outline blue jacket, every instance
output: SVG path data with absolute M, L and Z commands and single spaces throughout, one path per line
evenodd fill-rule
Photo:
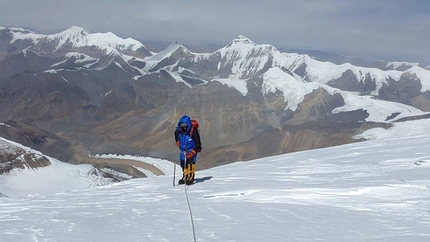
M 198 153 L 201 149 L 201 145 L 200 138 L 199 134 L 197 130 L 194 130 L 191 135 L 190 133 L 192 128 L 192 124 L 191 120 L 189 116 L 183 116 L 178 122 L 175 132 L 175 139 L 177 143 L 179 141 L 180 156 L 180 160 L 185 160 L 185 154 L 190 152 L 194 149 Z M 180 127 L 181 123 L 185 123 L 188 127 L 186 131 L 183 131 Z M 197 154 L 190 160 L 187 161 L 194 164 L 197 160 Z

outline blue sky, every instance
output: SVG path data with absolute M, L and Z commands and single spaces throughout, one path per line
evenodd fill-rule
M 171 42 L 178 41 L 184 44 L 209 43 L 225 45 L 238 35 L 244 35 L 259 44 L 271 44 L 278 48 L 320 50 L 352 53 L 367 59 L 379 59 L 430 63 L 430 1 L 420 0 L 362 0 L 358 1 L 336 0 L 249 0 L 245 1 L 233 0 L 161 0 L 157 1 L 137 0 L 90 0 L 59 1 L 55 0 L 1 0 L 0 5 L 0 26 L 29 28 L 40 33 L 48 34 L 62 31 L 74 25 L 82 27 L 92 32 L 112 32 L 123 38 L 130 37 L 143 41 L 160 40 Z

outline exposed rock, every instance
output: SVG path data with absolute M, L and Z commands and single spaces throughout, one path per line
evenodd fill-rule
M 52 163 L 44 156 L 29 152 L 19 148 L 10 148 L 7 150 L 0 150 L 0 175 L 3 174 L 8 173 L 13 169 L 35 169 L 48 166 Z
M 23 145 L 39 151 L 50 156 L 58 159 L 64 161 L 68 161 L 72 157 L 71 146 L 68 142 L 61 139 L 57 136 L 53 135 L 46 131 L 40 129 L 34 125 L 30 124 L 22 123 L 10 120 L 4 125 L 0 125 L 0 137 L 10 140 L 14 141 Z

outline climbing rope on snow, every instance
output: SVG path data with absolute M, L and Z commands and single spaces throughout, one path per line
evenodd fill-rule
M 189 186 L 187 185 L 183 186 L 185 187 L 184 191 L 185 191 L 186 198 L 188 206 L 191 222 L 193 235 L 194 241 L 195 242 L 196 242 L 196 238 L 194 225 L 192 212 L 188 197 L 187 190 Z
M 194 224 L 192 212 L 187 192 L 189 186 L 185 183 L 184 186 L 184 191 L 186 198 L 189 211 L 191 221 L 192 229 L 193 234 L 194 242 L 196 242 L 196 238 Z M 184 152 L 185 157 L 184 166 L 184 168 L 187 164 L 186 152 Z

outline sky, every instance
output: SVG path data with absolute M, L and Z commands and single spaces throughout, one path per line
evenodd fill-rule
M 173 164 L 159 166 L 166 175 L 130 180 L 117 183 L 102 183 L 90 170 L 88 165 L 72 165 L 51 159 L 54 165 L 36 170 L 12 170 L 12 174 L 0 176 L 0 241 L 60 241 L 64 242 L 93 241 L 226 241 L 230 242 L 253 241 L 322 241 L 339 242 L 343 241 L 412 242 L 430 241 L 430 153 L 427 146 L 430 141 L 430 123 L 427 119 L 396 123 L 389 131 L 379 128 L 368 130 L 357 138 L 363 137 L 371 140 L 341 146 L 291 153 L 244 162 L 239 162 L 196 172 L 196 183 L 190 186 L 173 186 Z M 0 150 L 9 145 L 7 141 L 0 139 Z M 180 167 L 176 166 L 175 183 L 179 180 Z
M 43 34 L 57 33 L 73 26 L 80 26 L 92 32 L 112 32 L 123 38 L 129 37 L 142 41 L 160 40 L 169 42 L 178 41 L 185 45 L 204 43 L 217 44 L 222 46 L 227 44 L 238 35 L 244 35 L 256 43 L 263 44 L 271 44 L 280 49 L 304 49 L 348 53 L 352 53 L 363 58 L 430 63 L 430 46 L 427 42 L 430 38 L 430 1 L 422 0 L 366 0 L 356 1 L 334 0 L 249 0 L 245 1 L 233 0 L 126 0 L 122 1 L 112 0 L 70 0 L 66 1 L 48 0 L 1 0 L 0 5 L 0 26 L 29 28 Z

